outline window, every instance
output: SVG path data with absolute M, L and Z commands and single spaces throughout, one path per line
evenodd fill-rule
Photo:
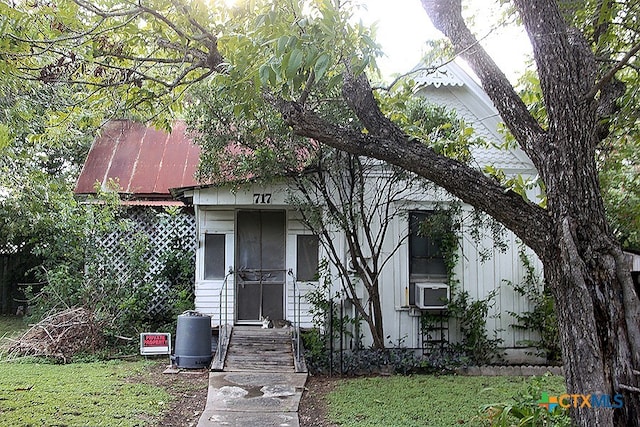
M 441 239 L 433 236 L 426 236 L 420 233 L 421 224 L 434 213 L 431 211 L 415 211 L 409 213 L 409 287 L 409 302 L 411 305 L 415 304 L 415 283 L 422 280 L 437 279 L 442 280 L 447 278 L 447 269 L 444 256 L 441 250 Z
M 315 235 L 297 235 L 297 260 L 296 275 L 298 281 L 316 281 L 318 276 L 319 256 L 319 238 Z
M 440 239 L 430 236 L 425 236 L 420 233 L 421 224 L 434 213 L 431 211 L 416 211 L 409 214 L 410 221 L 409 230 L 410 234 L 409 239 L 409 254 L 410 260 L 409 269 L 410 277 L 447 276 L 447 271 L 444 257 L 441 251 L 441 243 Z
M 225 234 L 205 234 L 204 266 L 204 280 L 220 279 L 224 278 L 225 272 Z

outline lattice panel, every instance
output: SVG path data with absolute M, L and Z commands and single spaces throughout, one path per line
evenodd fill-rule
M 195 253 L 197 246 L 195 217 L 191 214 L 182 212 L 176 215 L 168 215 L 162 208 L 142 207 L 128 207 L 125 215 L 129 226 L 108 234 L 102 241 L 96 243 L 105 251 L 110 268 L 122 281 L 129 281 L 133 277 L 140 276 L 139 272 L 132 271 L 133 267 L 128 264 L 127 257 L 123 255 L 123 249 L 142 236 L 146 241 L 147 250 L 145 256 L 148 266 L 143 279 L 147 283 L 154 282 L 155 291 L 148 314 L 153 315 L 164 311 L 170 285 L 169 281 L 160 281 L 156 279 L 163 266 L 162 256 L 171 249 L 171 244 L 177 238 L 181 248 L 191 253 L 191 262 L 195 264 Z

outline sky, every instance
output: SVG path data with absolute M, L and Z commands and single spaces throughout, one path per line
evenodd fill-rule
M 376 38 L 387 55 L 377 61 L 385 80 L 391 80 L 394 75 L 406 73 L 416 66 L 422 57 L 425 41 L 443 37 L 440 33 L 433 27 L 419 0 L 354 0 L 363 6 L 356 15 L 366 24 L 376 24 L 378 29 Z M 488 26 L 496 23 L 499 15 L 497 0 L 463 0 L 464 16 L 473 16 L 479 27 L 488 27 L 479 31 L 478 35 L 490 34 L 482 38 L 481 42 L 513 84 L 526 67 L 526 61 L 530 54 L 531 48 L 524 29 L 513 26 L 490 32 Z M 222 0 L 229 5 L 233 5 L 236 0 Z
M 378 63 L 384 76 L 388 77 L 398 73 L 405 73 L 419 63 L 426 40 L 443 37 L 433 26 L 419 0 L 365 0 L 366 10 L 361 10 L 358 14 L 365 24 L 377 23 L 377 39 L 388 56 L 379 59 Z M 508 77 L 513 81 L 525 67 L 527 56 L 531 49 L 524 29 L 512 27 L 493 32 L 481 42 Z M 474 15 L 477 23 L 496 23 L 497 12 L 494 5 L 497 1 L 487 0 L 465 1 L 472 9 L 468 13 Z M 483 33 L 489 33 L 488 27 Z

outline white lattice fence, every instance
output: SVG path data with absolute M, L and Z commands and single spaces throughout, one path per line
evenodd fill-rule
M 135 281 L 134 277 L 142 278 L 146 283 L 152 283 L 155 290 L 148 314 L 154 315 L 165 310 L 170 283 L 166 280 L 158 280 L 159 274 L 164 267 L 163 256 L 169 251 L 177 248 L 171 246 L 178 244 L 181 250 L 187 251 L 191 256 L 191 264 L 195 263 L 196 240 L 195 223 L 194 215 L 184 212 L 171 215 L 165 212 L 162 208 L 142 207 L 128 207 L 125 214 L 129 225 L 109 234 L 98 244 L 105 252 L 112 271 L 124 282 Z M 144 273 L 132 269 L 140 267 L 129 265 L 128 258 L 123 255 L 123 248 L 141 238 L 146 241 L 146 250 L 144 258 L 148 267 Z

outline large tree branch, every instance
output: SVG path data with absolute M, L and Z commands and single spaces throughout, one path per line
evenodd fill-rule
M 547 109 L 550 133 L 557 135 L 568 135 L 595 125 L 596 103 L 590 95 L 597 77 L 595 57 L 584 35 L 574 28 L 568 26 L 555 0 L 538 0 L 534 2 L 526 0 L 513 0 L 530 39 L 537 68 L 541 88 Z M 582 150 L 586 156 L 592 156 L 597 141 L 595 129 L 588 131 L 594 136 L 591 144 L 581 144 L 577 146 L 568 137 L 560 137 L 556 142 L 570 144 L 573 151 Z
M 609 85 L 614 78 L 616 73 L 629 64 L 629 62 L 640 50 L 640 40 L 624 55 L 624 57 L 614 64 L 614 65 L 592 88 L 585 96 L 585 100 L 588 101 L 593 98 L 608 85 Z
M 490 178 L 478 171 L 457 161 L 438 154 L 421 142 L 411 140 L 385 118 L 388 123 L 385 129 L 374 132 L 369 127 L 369 133 L 364 133 L 330 123 L 298 103 L 272 99 L 270 100 L 281 112 L 285 121 L 291 126 L 296 134 L 308 137 L 338 149 L 355 154 L 364 155 L 386 161 L 404 168 L 435 183 L 467 203 L 487 213 L 511 230 L 536 252 L 540 254 L 545 250 L 550 233 L 550 222 L 545 210 L 523 199 L 520 195 L 506 189 Z
M 498 110 L 506 125 L 524 150 L 539 170 L 544 161 L 544 131 L 533 117 L 504 74 L 478 42 L 476 38 L 466 25 L 462 16 L 461 0 L 422 0 L 422 4 L 433 23 L 435 27 L 451 40 L 456 50 L 470 65 L 480 80 L 484 89 Z

